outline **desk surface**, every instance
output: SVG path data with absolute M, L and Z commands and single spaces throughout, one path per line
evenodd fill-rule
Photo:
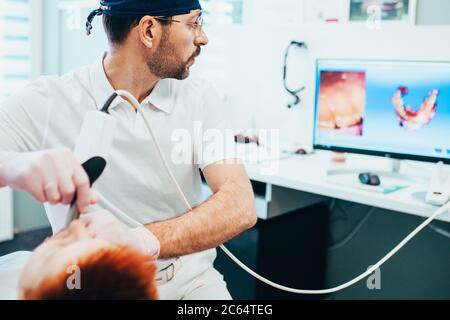
M 393 160 L 383 158 L 357 155 L 347 155 L 347 161 L 343 164 L 336 164 L 331 161 L 332 152 L 317 151 L 309 155 L 297 155 L 281 156 L 281 160 L 263 156 L 262 161 L 256 162 L 255 149 L 249 151 L 248 146 L 240 149 L 239 154 L 243 156 L 250 179 L 283 187 L 343 200 L 359 203 L 394 211 L 416 215 L 428 218 L 438 207 L 427 204 L 425 200 L 432 165 L 406 161 L 402 162 L 400 173 L 406 176 L 416 177 L 417 181 L 407 181 L 408 187 L 388 194 L 363 190 L 331 183 L 327 179 L 329 170 L 342 169 L 361 169 L 361 171 L 389 171 Z M 439 220 L 450 222 L 450 213 L 439 216 Z

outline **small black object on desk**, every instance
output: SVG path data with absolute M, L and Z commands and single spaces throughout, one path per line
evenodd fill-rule
M 381 183 L 380 177 L 376 174 L 374 174 L 370 172 L 365 172 L 367 173 L 363 173 L 359 174 L 359 179 L 362 184 L 374 186 L 379 186 Z

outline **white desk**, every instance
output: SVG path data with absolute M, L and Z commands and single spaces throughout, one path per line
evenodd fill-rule
M 407 161 L 403 163 L 400 173 L 413 175 L 424 180 L 420 182 L 408 182 L 409 187 L 389 194 L 384 194 L 347 187 L 327 182 L 327 172 L 331 169 L 361 169 L 361 171 L 383 171 L 387 171 L 392 163 L 390 159 L 357 155 L 347 155 L 347 160 L 345 164 L 334 164 L 330 161 L 332 153 L 324 151 L 317 151 L 310 155 L 295 155 L 279 160 L 269 160 L 258 163 L 252 163 L 246 160 L 246 167 L 251 180 L 261 182 L 271 187 L 275 186 L 285 188 L 284 190 L 295 190 L 310 194 L 334 198 L 386 209 L 425 217 L 429 217 L 438 207 L 430 205 L 424 201 L 428 184 L 426 180 L 430 178 L 430 165 Z M 450 213 L 439 216 L 439 220 L 450 222 Z M 248 159 L 248 145 L 245 153 L 244 160 Z M 267 202 L 273 200 L 269 194 L 266 198 Z M 271 170 L 273 174 L 266 174 Z

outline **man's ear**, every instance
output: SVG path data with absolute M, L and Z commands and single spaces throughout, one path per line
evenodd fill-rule
M 154 36 L 156 31 L 156 25 L 157 27 L 156 21 L 153 17 L 149 16 L 144 16 L 140 21 L 138 27 L 139 36 L 141 41 L 146 47 L 151 48 L 153 47 Z

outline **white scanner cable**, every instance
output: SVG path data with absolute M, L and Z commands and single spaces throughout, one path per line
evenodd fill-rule
M 238 265 L 252 276 L 268 285 L 283 291 L 299 294 L 320 295 L 333 293 L 349 287 L 372 274 L 403 247 L 414 237 L 440 215 L 450 211 L 450 202 L 436 210 L 427 220 L 426 220 L 420 225 L 378 262 L 367 270 L 367 271 L 350 281 L 334 288 L 319 290 L 305 290 L 292 288 L 281 285 L 267 279 L 253 271 L 232 254 L 223 244 L 219 247 Z M 143 113 L 142 113 L 140 105 L 136 98 L 128 92 L 123 90 L 117 90 L 116 93 L 120 96 L 125 98 L 135 107 L 138 112 L 141 112 L 142 117 L 153 140 L 166 170 L 177 189 L 188 210 L 192 210 L 192 208 L 168 165 L 165 157 L 151 127 Z

